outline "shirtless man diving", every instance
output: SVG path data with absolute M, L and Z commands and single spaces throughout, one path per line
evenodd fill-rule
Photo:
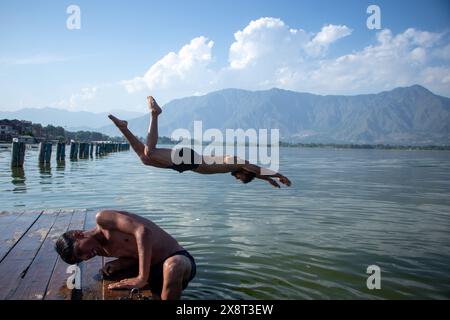
M 105 276 L 111 276 L 130 269 L 138 271 L 136 277 L 125 279 L 109 285 L 109 289 L 123 289 L 142 288 L 148 283 L 153 297 L 164 299 L 180 299 L 182 291 L 194 277 L 196 272 L 196 265 L 193 257 L 170 235 L 151 221 L 142 217 L 128 212 L 116 210 L 102 210 L 96 214 L 96 227 L 88 231 L 76 230 L 70 230 L 61 235 L 54 246 L 63 261 L 69 264 L 74 264 L 90 259 L 95 256 L 114 257 L 119 258 L 107 263 L 102 270 Z
M 158 116 L 163 112 L 153 97 L 147 97 L 151 115 L 151 122 L 147 136 L 146 145 L 140 142 L 128 128 L 128 121 L 121 120 L 110 114 L 109 117 L 123 134 L 129 142 L 131 146 L 144 164 L 160 168 L 166 168 L 175 170 L 181 173 L 188 170 L 203 174 L 230 173 L 237 179 L 244 183 L 249 183 L 255 178 L 261 179 L 266 181 L 276 188 L 281 188 L 275 179 L 287 186 L 291 186 L 291 181 L 286 177 L 278 173 L 264 168 L 265 174 L 261 174 L 261 167 L 258 166 L 233 156 L 212 156 L 200 155 L 190 148 L 183 148 L 175 150 L 164 148 L 157 148 L 158 132 Z M 177 154 L 178 159 L 184 159 L 179 163 L 174 163 L 173 158 L 174 154 Z M 185 160 L 187 156 L 188 161 Z

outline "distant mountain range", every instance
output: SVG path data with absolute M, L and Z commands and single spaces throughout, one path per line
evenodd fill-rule
M 415 85 L 410 87 L 399 88 L 381 93 L 350 96 L 329 95 L 325 96 L 277 89 L 262 91 L 250 91 L 235 89 L 227 89 L 210 93 L 206 95 L 190 97 L 171 101 L 163 107 L 163 112 L 159 119 L 159 134 L 170 136 L 171 132 L 178 128 L 185 128 L 193 132 L 193 120 L 203 120 L 203 130 L 210 128 L 217 128 L 223 131 L 227 128 L 256 128 L 280 128 L 281 141 L 300 142 L 383 144 L 425 145 L 429 144 L 450 145 L 450 99 L 434 94 L 422 86 Z M 129 121 L 129 127 L 137 136 L 145 136 L 150 117 L 146 115 Z M 120 134 L 114 125 L 99 128 L 101 132 L 111 135 Z
M 16 111 L 0 111 L 0 119 L 14 119 L 31 121 L 34 123 L 39 123 L 43 125 L 47 125 L 50 124 L 56 126 L 61 126 L 70 131 L 87 130 L 93 130 L 106 125 L 110 124 L 110 120 L 107 117 L 108 113 L 96 113 L 81 111 L 75 112 L 54 108 L 27 108 Z M 124 110 L 115 110 L 114 113 L 125 119 L 132 119 L 143 115 L 143 113 L 131 112 Z
M 438 96 L 421 86 L 415 85 L 410 87 L 399 88 L 381 93 L 350 96 L 328 95 L 324 96 L 277 89 L 261 91 L 249 91 L 237 89 L 227 89 L 210 93 L 203 96 L 195 96 L 174 100 L 163 106 L 163 112 L 159 119 L 159 127 L 160 135 L 170 136 L 174 129 L 185 128 L 193 132 L 193 120 L 203 120 L 203 129 L 216 128 L 221 130 L 242 128 L 269 129 L 276 128 L 280 130 L 281 140 L 287 142 L 348 143 L 369 144 L 436 145 L 450 145 L 450 98 Z M 0 112 L 0 118 L 14 118 L 47 124 L 66 126 L 68 130 L 78 129 L 95 130 L 111 136 L 122 135 L 110 122 L 106 113 L 96 114 L 85 112 L 72 112 L 56 109 L 24 109 L 14 113 Z M 117 116 L 129 120 L 129 127 L 137 136 L 145 136 L 149 122 L 149 116 L 122 111 L 111 111 Z

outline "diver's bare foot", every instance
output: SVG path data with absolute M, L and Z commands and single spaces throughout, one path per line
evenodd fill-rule
M 152 96 L 148 96 L 147 98 L 149 106 L 152 116 L 157 116 L 162 113 L 162 109 L 159 106 L 156 101 Z
M 127 128 L 128 122 L 124 120 L 121 120 L 111 114 L 107 116 L 114 122 L 114 124 L 119 128 Z

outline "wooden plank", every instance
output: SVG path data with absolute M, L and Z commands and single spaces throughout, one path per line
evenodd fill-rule
M 102 294 L 103 300 L 117 300 L 126 295 L 127 293 L 126 291 L 122 290 L 112 290 L 108 289 L 108 285 L 117 281 L 107 280 L 109 279 L 103 279 L 102 288 Z M 107 263 L 116 259 L 118 258 L 108 257 L 104 257 L 103 260 L 103 266 Z
M 0 214 L 0 234 L 3 234 L 6 230 L 11 229 L 11 226 L 18 217 L 24 213 L 24 209 L 20 211 L 1 211 Z
M 68 300 L 72 299 L 72 290 L 68 289 L 66 283 L 69 276 L 66 272 L 69 265 L 67 264 L 58 257 L 50 279 L 48 285 L 47 290 L 44 297 L 45 300 Z M 83 229 L 86 215 L 86 210 L 85 209 L 81 210 L 75 210 L 74 212 L 68 229 L 70 230 L 74 229 L 81 230 Z
M 82 262 L 80 268 L 81 268 L 82 298 L 84 300 L 102 300 L 102 277 L 99 271 L 103 265 L 103 260 L 101 256 L 96 256 L 89 260 Z M 85 226 L 85 230 L 93 229 L 96 225 L 95 216 L 98 211 L 92 210 L 88 210 L 86 217 Z
M 0 299 L 9 299 L 19 284 L 21 276 L 27 269 L 33 261 L 57 216 L 55 212 L 46 212 L 41 214 L 35 223 L 27 231 L 24 235 L 9 252 L 0 264 Z
M 60 211 L 58 216 L 39 251 L 31 265 L 29 267 L 27 272 L 23 276 L 17 288 L 11 298 L 21 300 L 38 300 L 43 299 L 58 256 L 54 248 L 57 239 L 62 233 L 66 231 L 70 223 L 73 214 L 73 210 L 66 210 L 64 211 Z
M 15 245 L 17 242 L 24 234 L 35 222 L 39 217 L 42 211 L 29 211 L 31 212 L 13 213 L 13 216 L 9 222 L 5 221 L 5 222 L 2 221 L 2 225 L 3 227 L 0 233 L 0 264 L 8 253 Z M 7 224 L 3 225 L 3 223 L 7 223 Z

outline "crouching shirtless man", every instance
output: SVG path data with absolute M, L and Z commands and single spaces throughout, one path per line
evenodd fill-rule
M 196 272 L 196 265 L 193 257 L 170 235 L 151 221 L 140 216 L 123 211 L 113 210 L 102 210 L 96 214 L 96 227 L 91 230 L 84 231 L 80 230 L 70 230 L 61 235 L 56 243 L 55 248 L 62 259 L 69 264 L 74 264 L 90 259 L 95 256 L 114 257 L 119 259 L 107 263 L 102 270 L 105 276 L 110 276 L 131 269 L 138 270 L 136 277 L 125 279 L 109 285 L 108 289 L 124 289 L 141 288 L 149 284 L 153 297 L 164 299 L 179 299 L 183 290 L 194 277 Z

